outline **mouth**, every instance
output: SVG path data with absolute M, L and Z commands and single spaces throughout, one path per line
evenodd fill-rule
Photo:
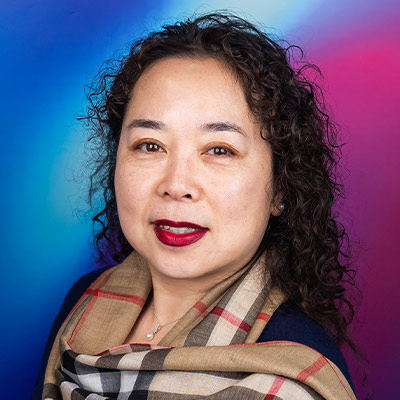
M 154 226 L 154 231 L 157 237 L 163 244 L 174 247 L 181 247 L 185 246 L 190 245 L 200 240 L 208 232 L 208 228 L 197 225 L 189 222 L 179 221 L 174 221 L 162 219 L 163 220 L 157 220 L 153 222 Z

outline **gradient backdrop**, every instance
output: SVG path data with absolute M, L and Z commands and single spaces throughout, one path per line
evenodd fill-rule
M 82 126 L 75 119 L 85 109 L 83 86 L 89 82 L 103 61 L 124 51 L 134 38 L 196 12 L 226 8 L 273 28 L 273 32 L 305 48 L 307 58 L 321 67 L 324 74 L 324 86 L 336 120 L 342 126 L 342 139 L 348 143 L 344 150 L 344 162 L 349 171 L 345 182 L 347 194 L 341 218 L 347 224 L 356 246 L 355 266 L 358 271 L 358 284 L 364 295 L 354 325 L 354 335 L 370 362 L 370 378 L 364 384 L 356 360 L 349 354 L 348 359 L 360 399 L 370 390 L 374 399 L 397 399 L 398 361 L 400 357 L 398 240 L 400 231 L 400 186 L 399 182 L 400 134 L 400 3 L 396 0 L 355 0 L 351 1 L 293 0 L 280 1 L 264 0 L 216 0 L 212 2 L 189 0 L 117 0 L 108 2 L 103 0 L 18 0 L 1 0 L 0 5 L 1 137 L 2 193 L 1 266 L 2 288 L 1 292 L 2 398 L 25 399 L 29 397 L 49 329 L 67 290 L 77 278 L 94 267 L 94 254 L 90 244 L 91 227 L 84 201 L 85 171 L 80 167 L 84 159 Z

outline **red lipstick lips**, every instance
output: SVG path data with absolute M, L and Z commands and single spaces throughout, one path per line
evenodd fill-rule
M 162 219 L 154 221 L 154 231 L 158 239 L 164 244 L 170 246 L 177 247 L 181 247 L 189 245 L 194 243 L 198 241 L 207 233 L 208 229 L 198 225 L 188 222 L 165 220 L 167 219 Z

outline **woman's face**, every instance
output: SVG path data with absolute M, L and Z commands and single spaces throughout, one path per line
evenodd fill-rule
M 272 202 L 272 163 L 269 145 L 260 136 L 260 126 L 255 122 L 246 102 L 242 88 L 229 70 L 221 63 L 213 59 L 168 58 L 157 62 L 146 70 L 135 85 L 123 123 L 117 158 L 115 185 L 119 218 L 124 233 L 131 246 L 148 260 L 152 274 L 177 279 L 209 279 L 212 285 L 241 268 L 255 253 L 263 237 L 270 214 L 277 211 Z

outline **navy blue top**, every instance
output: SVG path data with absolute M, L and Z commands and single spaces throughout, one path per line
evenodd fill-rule
M 283 340 L 297 342 L 303 344 L 316 350 L 337 365 L 354 390 L 353 383 L 345 360 L 339 347 L 332 337 L 316 322 L 310 318 L 298 307 L 292 301 L 287 301 L 279 306 L 266 325 L 257 342 L 263 342 Z M 109 266 L 90 272 L 79 279 L 69 291 L 53 324 L 49 335 L 43 356 L 41 366 L 34 389 L 31 396 L 31 400 L 41 400 L 45 372 L 51 349 L 58 331 L 71 310 L 75 305 L 86 290 Z
M 316 350 L 335 364 L 341 371 L 353 389 L 354 390 L 352 379 L 348 367 L 341 351 L 338 345 L 332 337 L 325 331 L 323 327 L 306 315 L 300 308 L 290 301 L 283 302 L 274 313 L 261 334 L 257 342 L 264 342 L 280 340 L 292 341 L 303 344 Z

